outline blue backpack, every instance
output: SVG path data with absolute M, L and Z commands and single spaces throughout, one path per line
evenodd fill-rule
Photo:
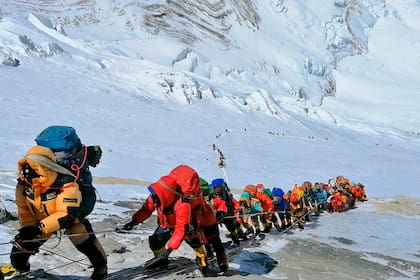
M 65 126 L 50 126 L 41 132 L 37 137 L 35 141 L 38 145 L 50 148 L 54 152 L 65 151 L 69 151 L 73 150 L 77 146 L 81 147 L 81 142 L 79 138 L 76 133 L 75 129 L 73 127 Z

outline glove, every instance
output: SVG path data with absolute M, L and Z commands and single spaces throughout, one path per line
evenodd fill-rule
M 102 155 L 102 151 L 100 147 L 101 146 L 96 145 L 94 146 L 88 146 L 87 149 L 87 160 L 89 165 L 93 167 L 96 167 L 99 163 Z
M 221 211 L 217 211 L 216 214 L 217 223 L 222 223 L 225 216 L 225 212 Z
M 168 259 L 170 254 L 172 251 L 173 250 L 169 248 L 159 256 L 160 258 L 165 260 L 165 259 L 167 260 Z
M 144 269 L 152 269 L 161 267 L 165 267 L 168 265 L 169 261 L 168 259 L 170 254 L 172 251 L 172 250 L 168 248 L 167 250 L 160 255 L 145 262 L 144 267 Z
M 128 231 L 132 230 L 135 225 L 137 225 L 137 224 L 136 222 L 132 220 L 133 221 L 131 221 L 127 223 L 123 226 L 123 229 Z
M 16 241 L 23 241 L 32 240 L 40 236 L 42 232 L 42 228 L 40 223 L 34 225 L 21 228 L 15 238 Z

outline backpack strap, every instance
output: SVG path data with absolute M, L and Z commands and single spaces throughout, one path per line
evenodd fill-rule
M 191 195 L 192 196 L 187 196 L 181 193 L 176 191 L 171 188 L 161 180 L 159 180 L 158 183 L 164 187 L 167 190 L 179 196 L 180 196 L 183 201 L 187 201 L 196 199 L 198 197 Z
M 167 190 L 183 198 L 186 197 L 183 194 L 176 191 L 171 188 L 165 183 L 161 180 L 160 180 L 157 182 Z
M 86 163 L 88 150 L 86 146 L 82 146 L 82 149 L 84 149 L 83 159 L 81 164 L 80 165 L 74 164 L 76 163 L 71 164 L 70 169 L 76 172 L 76 174 L 75 176 L 73 175 L 74 179 L 75 177 L 74 181 L 75 182 L 77 182 L 79 178 L 81 171 Z

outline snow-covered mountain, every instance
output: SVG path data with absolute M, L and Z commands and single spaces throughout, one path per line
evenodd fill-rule
M 340 174 L 366 185 L 370 202 L 341 216 L 327 214 L 302 233 L 288 239 L 306 243 L 297 247 L 284 245 L 279 237 L 267 240 L 277 259 L 283 260 L 295 250 L 306 255 L 305 247 L 339 253 L 343 270 L 339 273 L 350 273 L 354 264 L 361 270 L 355 277 L 332 274 L 338 279 L 382 279 L 415 278 L 418 274 L 419 247 L 415 237 L 419 229 L 420 111 L 419 57 L 420 41 L 420 1 L 374 0 L 320 1 L 316 0 L 207 1 L 57 0 L 9 0 L 0 2 L 0 154 L 0 191 L 6 207 L 13 211 L 13 183 L 17 160 L 34 144 L 33 140 L 46 126 L 58 124 L 74 126 L 85 144 L 100 144 L 104 151 L 101 163 L 94 171 L 100 192 L 105 193 L 107 201 L 97 207 L 97 221 L 113 212 L 124 219 L 129 217 L 124 207 L 115 209 L 107 204 L 144 196 L 145 188 L 123 186 L 120 179 L 154 181 L 180 163 L 191 164 L 204 178 L 224 177 L 237 192 L 246 184 L 262 182 L 267 186 L 287 189 L 306 180 L 323 182 Z M 313 279 L 310 271 L 299 271 L 299 264 L 285 262 L 280 273 L 270 276 Z M 326 279 L 334 261 L 329 253 L 315 260 L 325 267 Z M 213 145 L 222 151 L 226 159 L 226 168 L 218 168 L 219 155 Z M 2 239 L 9 240 L 13 235 L 13 228 L 3 227 Z M 114 177 L 116 185 L 101 184 L 101 177 Z M 344 245 L 342 240 L 354 241 Z
M 130 90 L 141 97 L 156 99 L 168 98 L 190 103 L 207 96 L 215 101 L 224 99 L 242 111 L 262 111 L 285 120 L 296 119 L 295 115 L 324 122 L 328 125 L 361 126 L 365 128 L 390 126 L 401 130 L 418 132 L 418 117 L 412 99 L 420 92 L 416 80 L 419 45 L 416 38 L 420 35 L 415 20 L 419 4 L 412 0 L 402 4 L 397 1 L 274 1 L 140 1 L 58 1 L 8 1 L 1 5 L 3 38 L 0 49 L 8 65 L 13 58 L 19 59 L 23 67 L 30 54 L 47 59 L 47 65 L 67 55 L 72 63 L 80 63 L 80 55 L 88 59 L 84 63 L 100 69 L 101 74 L 108 75 L 118 89 L 130 82 L 137 87 Z M 395 81 L 403 76 L 408 90 L 401 91 Z M 404 64 L 404 73 L 395 72 L 395 63 Z M 397 40 L 387 34 L 408 33 Z M 158 65 L 157 74 L 144 70 Z M 150 79 L 159 87 L 151 88 Z M 383 84 L 389 85 L 384 93 Z M 367 106 L 368 111 L 358 109 Z

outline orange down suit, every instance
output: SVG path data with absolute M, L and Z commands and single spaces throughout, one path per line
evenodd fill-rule
M 16 202 L 21 229 L 14 240 L 21 246 L 13 246 L 11 254 L 11 263 L 17 271 L 24 272 L 30 269 L 29 259 L 32 252 L 37 252 L 39 247 L 55 232 L 61 229 L 65 229 L 71 241 L 80 252 L 86 255 L 93 266 L 94 270 L 92 278 L 104 277 L 107 273 L 107 261 L 105 252 L 96 237 L 89 221 L 84 218 L 79 221 L 78 214 L 82 199 L 82 195 L 78 185 L 75 181 L 74 175 L 68 170 L 56 163 L 56 157 L 50 149 L 40 146 L 33 146 L 23 158 L 18 161 L 18 183 L 16 187 Z M 27 237 L 31 240 L 21 240 L 20 234 L 26 229 L 35 227 L 39 229 L 39 236 Z
M 16 201 L 18 212 L 19 220 L 21 227 L 29 226 L 39 222 L 41 223 L 42 233 L 46 235 L 51 234 L 62 228 L 59 221 L 69 215 L 68 208 L 78 208 L 80 205 L 82 197 L 77 183 L 69 183 L 58 189 L 49 188 L 44 192 L 37 195 L 33 192 L 31 188 L 25 188 L 19 184 L 16 188 Z

